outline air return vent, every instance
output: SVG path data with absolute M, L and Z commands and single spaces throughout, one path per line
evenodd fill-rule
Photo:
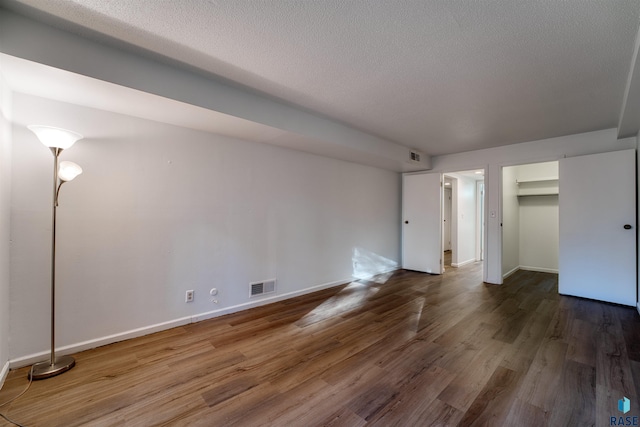
M 410 160 L 413 162 L 419 163 L 421 160 L 421 154 L 415 151 L 411 151 L 410 154 Z
M 271 293 L 275 292 L 276 284 L 276 279 L 264 280 L 266 281 L 254 282 L 250 283 L 250 296 L 252 297 Z

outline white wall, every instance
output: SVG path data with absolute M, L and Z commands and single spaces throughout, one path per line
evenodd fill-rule
M 521 269 L 558 273 L 559 230 L 559 199 L 557 195 L 550 196 L 531 196 L 518 198 L 519 206 L 519 246 L 519 264 Z M 519 181 L 558 178 L 558 161 L 519 166 L 515 167 L 516 176 Z
M 485 179 L 485 199 L 487 215 L 487 227 L 485 260 L 486 264 L 484 280 L 490 283 L 502 283 L 501 237 L 500 226 L 501 219 L 499 215 L 500 207 L 501 167 L 506 166 L 549 161 L 567 157 L 636 148 L 636 138 L 629 138 L 618 140 L 616 128 L 605 130 L 523 143 L 477 151 L 434 157 L 432 163 L 434 173 L 443 173 L 475 169 L 486 168 Z
M 526 197 L 520 199 L 520 269 L 557 273 L 558 271 L 559 229 L 558 206 L 558 196 L 538 196 L 536 197 Z
M 86 138 L 62 154 L 62 159 L 77 161 L 85 172 L 62 188 L 58 213 L 58 346 L 76 350 L 90 344 L 107 342 L 148 331 L 243 308 L 249 303 L 249 282 L 277 277 L 279 296 L 298 293 L 317 286 L 329 286 L 352 278 L 355 256 L 373 273 L 395 267 L 400 255 L 400 176 L 396 173 L 253 142 L 242 141 L 97 110 L 16 94 L 13 160 L 13 239 L 12 262 L 11 357 L 17 365 L 28 363 L 48 349 L 48 311 L 51 155 L 24 126 L 29 123 L 54 124 L 81 132 Z M 195 289 L 195 303 L 184 304 L 185 290 Z M 219 288 L 218 304 L 211 303 L 208 292 L 211 287 Z
M 517 172 L 516 167 L 505 167 L 503 170 L 503 183 L 502 190 L 503 194 L 502 207 L 502 276 L 506 277 L 516 271 L 520 265 L 520 221 L 519 206 L 517 194 L 518 190 L 517 181 Z
M 11 142 L 12 138 L 10 121 L 11 115 L 11 94 L 2 77 L 0 63 L 0 387 L 8 371 L 8 363 L 10 355 L 9 347 L 10 309 L 10 221 L 11 189 Z
M 527 164 L 520 165 L 516 167 L 517 174 L 516 178 L 520 181 L 531 181 L 547 179 L 558 179 L 559 175 L 559 164 L 556 160 L 552 162 L 547 162 Z

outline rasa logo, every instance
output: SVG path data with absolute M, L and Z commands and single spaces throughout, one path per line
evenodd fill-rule
M 638 416 L 610 416 L 610 426 L 638 426 Z M 630 410 L 630 400 L 626 397 L 624 397 L 618 401 L 618 410 L 623 414 L 627 414 Z

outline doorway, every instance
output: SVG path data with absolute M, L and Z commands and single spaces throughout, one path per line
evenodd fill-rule
M 452 207 L 452 186 L 453 178 L 445 176 L 444 181 L 443 208 L 443 262 L 444 268 L 451 267 L 452 251 L 451 239 Z
M 559 161 L 546 162 L 503 167 L 502 172 L 502 275 L 504 279 L 519 270 L 558 273 L 559 233 Z
M 443 228 L 443 260 L 444 268 L 457 268 L 483 260 L 484 234 L 484 170 L 468 170 L 448 173 L 443 174 L 444 187 L 442 208 Z
M 402 265 L 404 269 L 419 271 L 432 274 L 443 274 L 445 258 L 450 267 L 455 268 L 482 261 L 485 244 L 484 238 L 485 234 L 484 229 L 479 232 L 478 228 L 484 228 L 484 191 L 478 191 L 478 181 L 484 182 L 484 169 L 445 173 L 409 173 L 403 175 L 402 216 Z M 443 244 L 446 238 L 447 245 Z M 479 216 L 478 209 L 482 211 Z

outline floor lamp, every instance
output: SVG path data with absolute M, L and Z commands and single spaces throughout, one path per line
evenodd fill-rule
M 65 161 L 59 162 L 59 156 L 62 151 L 71 147 L 77 140 L 82 139 L 82 135 L 68 130 L 46 126 L 35 125 L 27 127 L 35 133 L 39 140 L 50 149 L 54 157 L 52 224 L 51 255 L 51 351 L 49 360 L 34 364 L 30 372 L 31 379 L 36 380 L 49 378 L 64 373 L 75 366 L 75 359 L 70 356 L 55 356 L 55 282 L 56 276 L 55 272 L 56 260 L 56 213 L 58 205 L 58 199 L 60 188 L 63 183 L 70 181 L 83 172 L 76 163 Z

